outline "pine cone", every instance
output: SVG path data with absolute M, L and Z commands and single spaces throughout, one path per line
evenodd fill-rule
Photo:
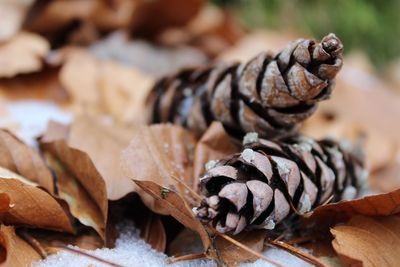
M 361 157 L 350 151 L 332 140 L 324 140 L 318 141 L 302 136 L 288 138 L 282 142 L 273 142 L 262 139 L 252 139 L 251 143 L 247 144 L 241 154 L 237 154 L 213 164 L 209 163 L 205 176 L 201 178 L 200 184 L 205 197 L 199 207 L 193 209 L 199 219 L 206 222 L 212 222 L 219 232 L 237 234 L 246 228 L 259 228 L 272 229 L 286 218 L 292 217 L 295 208 L 299 213 L 305 213 L 326 202 L 354 198 L 366 176 Z M 254 134 L 246 135 L 245 139 Z
M 160 79 L 155 85 L 148 99 L 152 123 L 171 122 L 183 125 L 199 136 L 204 132 L 212 121 L 216 120 L 221 122 L 231 135 L 241 137 L 248 132 L 258 132 L 260 136 L 269 138 L 285 136 L 296 131 L 300 123 L 314 112 L 316 108 L 316 103 L 329 97 L 333 87 L 333 79 L 342 66 L 342 42 L 333 34 L 329 34 L 322 39 L 321 43 L 317 43 L 312 40 L 300 39 L 292 43 L 274 57 L 266 53 L 262 53 L 251 60 L 242 64 L 237 63 L 227 64 L 222 63 L 207 67 L 184 69 L 174 75 Z

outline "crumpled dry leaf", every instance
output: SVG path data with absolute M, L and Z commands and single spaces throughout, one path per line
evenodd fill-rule
M 128 147 L 121 153 L 121 162 L 125 176 L 138 181 L 150 181 L 171 190 L 175 190 L 182 196 L 186 196 L 188 189 L 181 184 L 183 183 L 188 187 L 193 189 L 197 183 L 197 180 L 193 180 L 192 175 L 192 162 L 195 139 L 188 131 L 181 127 L 169 124 L 161 124 L 149 126 L 141 126 L 135 132 Z M 138 190 L 139 195 L 142 197 L 143 201 L 149 208 L 158 213 L 165 214 L 169 214 L 169 211 L 163 206 L 157 205 L 153 198 Z
M 140 237 L 153 247 L 152 248 L 160 252 L 164 252 L 166 248 L 167 236 L 162 222 L 159 215 L 155 214 L 151 212 L 149 212 L 140 215 L 144 217 L 141 225 L 137 225 L 140 230 Z
M 229 155 L 239 152 L 240 148 L 239 144 L 234 143 L 230 137 L 225 131 L 221 123 L 219 122 L 213 122 L 202 136 L 196 145 L 194 154 L 193 177 L 201 177 L 204 171 L 205 165 L 208 161 L 213 160 L 218 160 L 223 158 Z M 197 189 L 197 184 L 195 184 L 195 185 Z
M 2 213 L 7 212 L 10 208 L 10 198 L 8 194 L 6 193 L 0 193 L 0 213 Z
M 381 217 L 375 218 L 360 216 L 354 216 L 349 222 L 344 225 L 339 225 L 330 230 L 335 238 L 332 242 L 334 248 L 341 258 L 342 262 L 347 266 L 363 266 L 367 267 L 378 266 L 397 266 L 399 262 L 400 248 L 400 217 L 396 216 Z
M 0 130 L 0 166 L 10 170 L 19 174 L 38 184 L 44 188 L 50 193 L 54 194 L 54 183 L 52 175 L 40 155 L 32 148 L 25 144 L 10 132 L 6 130 Z
M 23 267 L 30 266 L 32 262 L 37 261 L 42 259 L 40 255 L 27 243 L 22 239 L 16 235 L 14 227 L 10 226 L 0 225 L 0 266 L 3 267 L 11 266 L 18 267 Z
M 37 187 L 31 182 L 25 178 L 6 169 L 0 167 L 0 193 L 4 193 L 8 195 L 9 199 L 9 209 L 5 212 L 0 214 L 0 221 L 6 224 L 19 225 L 24 225 L 35 228 L 41 228 L 69 232 L 69 233 L 73 232 L 73 227 L 66 212 L 54 197 L 43 190 Z
M 146 117 L 143 114 L 145 101 L 154 79 L 135 68 L 131 68 L 108 61 L 100 61 L 88 53 L 80 50 L 70 52 L 67 57 L 66 61 L 61 70 L 60 79 L 62 84 L 70 95 L 73 102 L 76 106 L 77 111 L 83 111 L 92 114 L 109 114 L 118 121 L 123 123 L 144 122 Z
M 46 40 L 38 35 L 30 33 L 21 32 L 6 42 L 0 44 L 0 78 L 8 77 L 12 77 L 18 74 L 34 72 L 39 71 L 43 67 L 42 59 L 46 56 L 49 51 L 50 47 Z
M 58 184 L 60 192 L 60 197 L 65 198 L 66 202 L 70 205 L 71 211 L 82 223 L 91 226 L 96 229 L 101 237 L 105 238 L 106 225 L 108 210 L 108 203 L 105 183 L 103 179 L 93 163 L 87 153 L 71 147 L 67 144 L 68 131 L 68 127 L 55 123 L 50 123 L 46 134 L 41 138 L 40 142 L 42 150 L 51 155 L 54 159 L 49 161 L 55 169 L 57 174 L 61 174 L 61 180 Z M 85 201 L 86 203 L 79 203 L 76 201 Z

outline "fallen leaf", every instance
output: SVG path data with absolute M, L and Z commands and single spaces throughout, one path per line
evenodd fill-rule
M 76 217 L 84 224 L 88 224 L 96 229 L 101 237 L 105 239 L 105 233 L 108 210 L 108 202 L 105 182 L 93 163 L 88 154 L 80 150 L 70 147 L 67 143 L 68 132 L 69 128 L 54 122 L 49 124 L 47 132 L 40 140 L 40 144 L 43 151 L 52 155 L 53 160 L 49 161 L 61 176 L 61 180 L 59 184 L 60 193 L 60 197 L 63 197 L 70 206 Z M 76 201 L 85 201 L 85 203 L 79 203 Z
M 218 236 L 215 245 L 215 249 L 218 251 L 217 254 L 224 263 L 228 266 L 235 266 L 240 263 L 247 262 L 253 262 L 259 258 L 250 253 Z M 259 252 L 263 250 L 265 238 L 266 238 L 266 230 L 255 230 L 247 232 L 243 232 L 238 235 L 232 236 L 235 240 L 241 243 L 254 251 Z
M 33 0 L 2 0 L 0 3 L 0 41 L 4 41 L 8 39 L 17 33 L 20 29 L 22 25 L 26 13 L 29 6 L 33 4 Z
M 61 70 L 60 75 L 61 82 L 70 95 L 78 113 L 83 112 L 94 114 L 110 114 L 116 121 L 124 123 L 142 123 L 146 120 L 146 116 L 143 116 L 145 99 L 153 83 L 154 79 L 135 68 L 131 68 L 115 63 L 108 61 L 100 61 L 87 52 L 81 50 L 77 50 L 70 53 L 67 57 L 66 61 Z
M 399 262 L 400 248 L 400 217 L 396 216 L 380 217 L 373 218 L 362 216 L 354 216 L 350 221 L 343 225 L 339 225 L 334 227 L 331 232 L 335 238 L 332 242 L 334 248 L 341 258 L 342 262 L 347 266 L 363 266 L 367 267 L 378 266 L 397 266 Z
M 164 227 L 159 215 L 155 214 L 151 212 L 147 212 L 146 214 L 142 214 L 143 218 L 143 223 L 137 227 L 140 229 L 140 237 L 147 242 L 146 243 L 150 244 L 152 248 L 160 252 L 165 252 L 167 239 Z
M 236 153 L 240 151 L 239 145 L 233 142 L 233 141 L 225 131 L 221 123 L 217 122 L 213 122 L 202 136 L 196 145 L 194 154 L 193 177 L 201 177 L 205 169 L 205 165 L 208 161 L 213 160 L 218 160 L 224 158 L 229 155 Z
M 54 191 L 54 183 L 52 175 L 40 155 L 32 148 L 25 144 L 10 132 L 6 130 L 0 130 L 0 166 L 19 174 L 40 185 L 53 195 Z
M 205 228 L 194 216 L 191 210 L 184 199 L 177 193 L 167 188 L 161 186 L 151 181 L 146 181 L 134 180 L 137 185 L 145 192 L 151 196 L 154 200 L 154 206 L 162 207 L 164 214 L 173 216 L 177 220 L 185 226 L 190 229 L 198 233 L 202 241 L 204 248 L 207 249 L 210 247 L 211 243 L 209 236 Z
M 120 160 L 120 154 L 129 144 L 130 140 L 135 132 L 130 128 L 124 128 L 116 126 L 110 126 L 102 124 L 98 119 L 86 116 L 80 116 L 71 124 L 67 141 L 70 147 L 81 150 L 87 154 L 104 180 L 107 192 L 108 199 L 112 200 L 116 200 L 135 190 L 134 184 L 122 171 Z
M 357 199 L 346 201 L 342 201 L 320 206 L 310 213 L 306 214 L 305 222 L 316 222 L 325 227 L 327 227 L 336 223 L 345 221 L 355 215 L 376 216 L 387 216 L 396 214 L 400 212 L 400 188 L 391 192 L 387 193 L 372 195 Z
M 10 208 L 10 198 L 8 194 L 6 193 L 0 193 L 0 213 L 2 213 L 7 212 Z
M 16 174 L 4 168 L 0 168 L 0 193 L 6 193 L 10 199 L 9 209 L 5 212 L 0 214 L 0 221 L 6 224 L 19 225 L 25 225 L 31 227 L 38 228 L 51 229 L 60 231 L 73 232 L 73 228 L 67 214 L 55 198 L 43 190 L 31 184 L 24 183 L 27 179 Z
M 169 190 L 176 190 L 182 196 L 190 196 L 188 193 L 188 188 L 194 188 L 198 180 L 193 180 L 192 175 L 192 157 L 195 141 L 194 137 L 187 131 L 181 127 L 168 124 L 159 124 L 161 125 L 144 126 L 140 127 L 136 130 L 128 147 L 121 153 L 121 162 L 125 175 L 133 180 L 153 182 L 158 185 L 166 188 Z M 164 214 L 169 214 L 169 211 L 165 207 L 157 205 L 153 198 L 144 193 L 140 190 L 137 190 L 143 201 L 148 207 L 157 213 Z
M 23 267 L 30 266 L 32 262 L 37 261 L 42 259 L 40 255 L 27 243 L 22 239 L 16 235 L 14 227 L 10 226 L 0 225 L 0 266 L 5 267 L 9 266 L 18 267 Z
M 23 32 L 16 35 L 5 43 L 0 44 L 0 78 L 7 77 L 12 77 L 18 74 L 34 72 L 39 71 L 43 65 L 42 60 L 47 54 L 50 48 L 50 47 L 46 40 L 38 35 L 30 33 Z

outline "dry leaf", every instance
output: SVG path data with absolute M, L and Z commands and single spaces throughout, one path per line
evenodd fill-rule
M 177 193 L 169 189 L 159 185 L 151 181 L 146 181 L 134 180 L 137 185 L 154 199 L 155 204 L 153 205 L 163 207 L 164 214 L 173 216 L 177 220 L 185 226 L 189 228 L 198 233 L 202 241 L 203 245 L 205 249 L 209 248 L 211 242 L 208 234 L 205 228 L 194 216 L 190 208 L 187 204 L 185 200 Z
M 126 176 L 132 179 L 142 181 L 151 181 L 163 187 L 179 192 L 180 196 L 188 196 L 187 190 L 183 184 L 190 188 L 194 188 L 197 181 L 192 179 L 192 156 L 195 140 L 193 136 L 186 130 L 181 127 L 168 124 L 159 124 L 161 125 L 143 126 L 138 128 L 135 132 L 129 145 L 122 153 L 121 158 L 123 169 Z M 151 197 L 138 190 L 138 192 L 146 205 L 155 212 L 168 215 L 169 211 L 165 207 L 157 205 Z
M 38 35 L 23 32 L 18 34 L 5 43 L 0 44 L 0 78 L 8 77 L 12 77 L 18 74 L 34 72 L 39 71 L 43 66 L 42 60 L 47 54 L 50 48 L 46 40 Z
M 16 267 L 23 267 L 30 266 L 32 262 L 37 261 L 42 259 L 40 255 L 27 243 L 19 237 L 15 233 L 14 227 L 10 226 L 0 225 L 0 266 L 3 267 L 11 266 Z
M 28 8 L 33 2 L 33 0 L 2 0 L 0 3 L 0 41 L 4 41 L 8 39 L 14 35 L 19 31 Z
M 134 134 L 134 130 L 127 128 L 123 128 L 115 126 L 101 124 L 96 118 L 84 116 L 80 116 L 74 121 L 70 127 L 69 135 L 67 141 L 69 146 L 87 153 L 87 154 L 104 180 L 106 187 L 108 200 L 116 200 L 121 198 L 134 190 L 134 184 L 122 171 L 120 164 L 120 154 L 129 144 L 130 140 Z
M 75 106 L 78 112 L 83 112 L 94 114 L 110 114 L 116 121 L 126 123 L 143 122 L 146 116 L 143 116 L 145 99 L 151 87 L 153 80 L 150 76 L 144 74 L 136 69 L 123 66 L 116 63 L 105 61 L 100 61 L 85 51 L 78 50 L 70 53 L 66 61 L 61 70 L 60 77 L 61 82 L 70 95 Z
M 368 196 L 353 200 L 345 201 L 341 201 L 337 203 L 333 203 L 317 207 L 315 210 L 308 214 L 307 215 L 306 222 L 324 222 L 320 225 L 326 227 L 335 223 L 347 220 L 354 215 L 379 216 L 386 216 L 396 214 L 400 212 L 400 189 L 387 193 Z
M 218 160 L 223 158 L 229 155 L 236 153 L 240 151 L 239 145 L 233 142 L 233 141 L 225 131 L 221 123 L 217 122 L 213 122 L 202 136 L 196 145 L 194 155 L 193 177 L 199 177 L 203 174 L 206 163 L 211 160 Z
M 349 222 L 344 225 L 339 225 L 334 227 L 331 232 L 335 238 L 332 242 L 334 248 L 341 258 L 342 262 L 347 266 L 362 266 L 366 267 L 379 266 L 398 266 L 400 256 L 400 217 L 396 216 L 380 217 L 374 218 L 362 216 L 354 216 Z
M 142 220 L 142 224 L 139 224 L 138 227 L 140 230 L 140 237 L 153 247 L 152 248 L 160 252 L 164 252 L 166 248 L 167 237 L 165 231 L 164 227 L 159 215 L 155 214 L 151 212 L 144 213 L 146 214 L 141 213 Z
M 0 193 L 0 213 L 2 213 L 7 212 L 10 208 L 10 198 L 8 194 L 6 193 Z
M 73 232 L 73 228 L 67 214 L 59 203 L 53 197 L 43 190 L 27 183 L 30 181 L 6 169 L 0 168 L 0 193 L 4 193 L 8 195 L 10 199 L 9 209 L 4 213 L 0 213 L 0 221 L 6 224 L 21 225 L 37 228 L 51 229 L 60 231 Z
M 105 183 L 103 179 L 93 163 L 87 153 L 71 147 L 67 144 L 68 128 L 62 125 L 55 123 L 50 123 L 47 131 L 40 141 L 42 149 L 52 155 L 53 159 L 52 163 L 58 174 L 62 176 L 59 184 L 60 196 L 64 198 L 70 206 L 75 216 L 84 224 L 89 224 L 96 229 L 102 238 L 105 238 L 105 233 L 108 210 L 108 202 Z M 86 203 L 79 203 L 79 207 L 77 201 L 86 201 Z
M 0 130 L 0 166 L 17 173 L 40 185 L 53 195 L 54 191 L 54 181 L 51 173 L 40 156 L 35 150 L 28 146 L 7 130 Z
M 249 253 L 236 245 L 229 242 L 222 238 L 218 237 L 216 242 L 215 247 L 218 251 L 217 255 L 218 255 L 223 262 L 229 266 L 235 266 L 243 262 L 250 262 L 254 261 L 259 258 L 254 255 Z M 235 240 L 241 243 L 254 251 L 259 252 L 263 249 L 266 236 L 266 230 L 254 230 L 247 232 L 243 232 L 238 235 L 232 236 Z

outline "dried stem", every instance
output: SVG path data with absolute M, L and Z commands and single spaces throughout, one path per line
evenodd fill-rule
M 187 185 L 187 184 L 177 177 L 173 175 L 171 175 L 171 179 L 172 178 L 179 183 L 185 187 L 192 195 L 193 196 L 199 201 L 201 201 L 203 199 L 200 195 Z
M 198 253 L 196 254 L 191 254 L 178 257 L 168 259 L 167 262 L 167 264 L 172 264 L 183 261 L 187 261 L 192 260 L 201 259 L 206 257 L 205 253 Z
M 267 257 L 243 244 L 227 235 L 216 232 L 219 236 L 223 238 L 229 242 L 235 245 L 252 254 L 269 263 L 274 265 L 278 267 L 283 267 L 282 265 L 268 258 Z
M 66 246 L 65 245 L 58 242 L 54 245 L 56 246 L 71 252 L 74 253 L 84 256 L 105 264 L 110 266 L 117 267 L 124 267 L 124 266 L 111 262 L 93 255 L 87 253 L 83 251 Z
M 44 260 L 48 255 L 48 254 L 38 240 L 33 237 L 28 233 L 24 230 L 20 230 L 22 231 L 18 231 L 18 235 L 24 239 Z
M 294 255 L 318 267 L 325 267 L 325 264 L 323 263 L 317 258 L 312 255 L 305 252 L 282 241 L 268 240 L 267 244 L 272 246 L 275 247 L 280 248 L 289 252 L 293 255 Z

